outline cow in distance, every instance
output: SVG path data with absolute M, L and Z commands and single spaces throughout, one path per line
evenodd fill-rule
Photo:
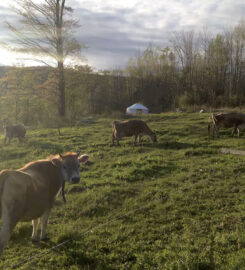
M 128 120 L 123 122 L 115 121 L 113 123 L 112 142 L 114 145 L 114 141 L 117 140 L 117 145 L 119 145 L 119 141 L 124 137 L 129 137 L 134 136 L 134 144 L 136 144 L 137 138 L 140 144 L 142 136 L 147 135 L 150 137 L 153 142 L 157 142 L 157 138 L 155 133 L 151 130 L 145 122 L 141 120 Z

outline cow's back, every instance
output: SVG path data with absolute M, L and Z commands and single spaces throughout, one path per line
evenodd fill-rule
M 134 133 L 135 134 L 145 133 L 149 131 L 149 128 L 145 122 L 141 120 L 130 120 L 129 122 L 130 128 Z
M 245 124 L 245 114 L 241 113 L 231 112 L 233 113 L 222 113 L 215 115 L 214 116 L 215 124 L 219 125 L 223 125 L 226 128 L 234 127 L 235 126 L 239 126 Z
M 24 125 L 20 124 L 16 124 L 18 125 L 9 125 L 5 127 L 6 131 L 6 135 L 11 138 L 12 137 L 19 137 L 23 138 L 24 137 L 26 133 L 26 129 L 25 129 Z
M 127 137 L 135 135 L 144 134 L 144 133 L 148 134 L 151 132 L 149 128 L 145 122 L 141 120 L 129 120 L 121 122 L 115 121 L 114 122 L 114 127 L 116 131 L 118 137 Z
M 245 114 L 241 113 L 231 113 L 228 118 L 228 125 L 231 126 L 239 126 L 245 124 Z

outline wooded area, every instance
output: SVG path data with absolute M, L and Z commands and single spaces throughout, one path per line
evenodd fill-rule
M 130 59 L 127 66 L 123 69 L 108 70 L 96 72 L 89 66 L 76 66 L 65 68 L 66 121 L 80 120 L 84 116 L 117 112 L 123 113 L 126 107 L 136 102 L 141 102 L 149 107 L 150 111 L 155 113 L 172 110 L 190 108 L 199 108 L 205 106 L 209 108 L 226 107 L 242 107 L 245 100 L 245 68 L 244 64 L 245 50 L 245 23 L 241 22 L 234 28 L 212 37 L 208 32 L 196 33 L 194 31 L 173 33 L 170 39 L 169 46 L 165 48 L 150 46 Z M 6 118 L 11 122 L 22 122 L 27 125 L 36 125 L 41 124 L 52 125 L 57 122 L 59 113 L 57 109 L 59 102 L 59 82 L 57 74 L 58 70 L 50 67 L 2 67 L 0 71 L 0 108 L 2 120 Z

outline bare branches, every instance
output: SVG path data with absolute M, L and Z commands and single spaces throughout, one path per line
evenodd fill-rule
M 43 64 L 52 68 L 53 66 L 48 63 L 47 61 L 35 58 L 21 58 L 21 60 L 32 61 L 38 62 Z
M 20 25 L 15 26 L 6 21 L 8 27 L 15 36 L 14 47 L 11 49 L 26 54 L 31 54 L 31 58 L 25 58 L 25 60 L 32 60 L 49 66 L 49 59 L 55 60 L 57 66 L 58 92 L 59 92 L 58 99 L 58 109 L 60 118 L 65 116 L 65 87 L 64 64 L 66 58 L 80 53 L 82 46 L 72 35 L 72 30 L 78 26 L 78 22 L 71 17 L 73 9 L 65 6 L 65 0 L 43 0 L 44 2 L 40 3 L 33 0 L 18 0 L 19 6 L 13 10 L 20 16 Z M 66 13 L 69 17 L 65 17 Z
M 43 3 L 39 3 L 33 0 L 18 0 L 18 7 L 12 7 L 16 14 L 20 17 L 18 27 L 6 21 L 7 26 L 14 35 L 15 39 L 12 45 L 12 50 L 23 53 L 35 55 L 33 59 L 36 61 L 43 62 L 43 59 L 38 60 L 40 55 L 42 58 L 43 56 L 51 58 L 57 61 L 64 61 L 66 57 L 80 53 L 82 47 L 72 36 L 73 29 L 78 28 L 78 21 L 71 16 L 74 9 L 65 6 L 65 0 L 44 0 Z

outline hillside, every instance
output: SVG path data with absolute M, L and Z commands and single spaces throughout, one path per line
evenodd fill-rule
M 57 202 L 51 214 L 48 227 L 49 241 L 33 244 L 30 239 L 32 228 L 31 223 L 19 223 L 15 229 L 8 246 L 5 250 L 0 262 L 1 269 L 13 269 L 13 265 L 18 264 L 29 257 L 46 250 L 48 253 L 22 264 L 18 269 L 150 269 L 240 269 L 244 268 L 245 242 L 244 224 L 245 214 L 245 157 L 220 154 L 220 147 L 239 149 L 245 149 L 245 131 L 241 131 L 241 138 L 231 138 L 229 130 L 221 132 L 220 140 L 210 140 L 207 135 L 208 114 L 178 114 L 171 113 L 143 117 L 158 136 L 158 143 L 152 144 L 147 137 L 141 146 L 132 146 L 133 138 L 123 139 L 120 147 L 111 145 L 111 119 L 99 119 L 90 123 L 83 123 L 79 126 L 62 129 L 62 136 L 58 136 L 57 129 L 48 129 L 28 130 L 26 142 L 19 146 L 15 140 L 7 147 L 2 146 L 3 137 L 1 135 L 0 168 L 18 168 L 29 161 L 45 157 L 51 154 L 79 149 L 90 155 L 90 162 L 81 168 L 81 184 L 66 186 L 68 204 L 63 203 L 61 196 L 57 197 Z M 66 241 L 66 243 L 52 250 L 47 250 Z

